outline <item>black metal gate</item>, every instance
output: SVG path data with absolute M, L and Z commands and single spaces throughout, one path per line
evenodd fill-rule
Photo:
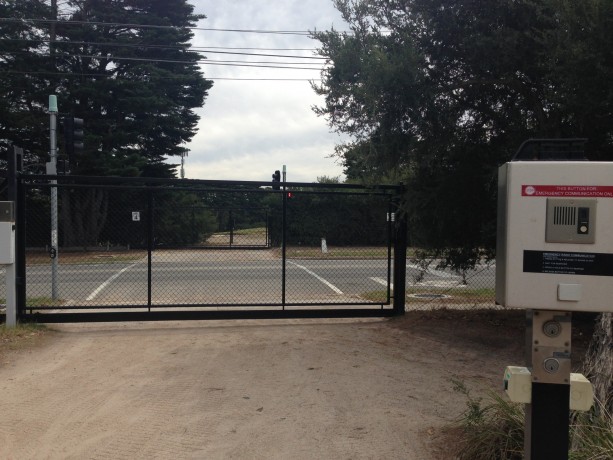
M 274 191 L 270 182 L 213 181 L 63 176 L 37 176 L 18 173 L 16 182 L 17 220 L 17 306 L 19 319 L 46 322 L 120 321 L 139 320 L 328 317 L 383 316 L 403 313 L 406 260 L 406 223 L 395 214 L 401 187 L 334 184 L 286 183 Z M 50 190 L 57 189 L 57 235 L 52 236 Z

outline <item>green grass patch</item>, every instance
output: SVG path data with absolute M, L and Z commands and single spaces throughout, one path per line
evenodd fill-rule
M 446 301 L 459 301 L 462 303 L 495 301 L 495 290 L 492 288 L 469 288 L 461 286 L 445 287 L 411 287 L 407 289 L 407 296 L 414 294 L 430 294 L 448 296 L 443 299 Z
M 28 308 L 46 306 L 60 306 L 65 302 L 61 299 L 53 299 L 49 297 L 27 297 L 26 300 L 26 307 Z M 6 299 L 0 299 L 0 304 L 6 305 Z
M 89 264 L 112 264 L 138 261 L 147 256 L 147 251 L 140 251 L 118 252 L 90 252 L 86 251 L 80 252 L 60 252 L 58 261 L 60 265 Z M 51 264 L 52 260 L 47 252 L 28 252 L 26 255 L 26 265 L 44 265 Z
M 60 306 L 65 302 L 61 299 L 53 299 L 49 297 L 31 297 L 26 299 L 26 307 L 29 308 L 45 306 Z
M 385 247 L 328 247 L 328 253 L 323 253 L 320 247 L 288 247 L 286 250 L 286 257 L 300 259 L 386 259 L 388 256 L 388 249 Z M 280 248 L 277 254 L 281 254 Z
M 359 296 L 363 299 L 368 301 L 377 302 L 383 302 L 387 300 L 387 291 L 385 290 L 378 290 L 376 291 L 371 291 L 363 293 L 362 292 Z

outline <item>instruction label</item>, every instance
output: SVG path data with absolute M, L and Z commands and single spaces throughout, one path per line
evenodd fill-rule
M 522 196 L 529 197 L 583 197 L 606 198 L 613 198 L 613 186 L 598 186 L 562 185 L 522 185 Z
M 523 271 L 529 273 L 544 273 L 595 276 L 613 276 L 613 254 L 601 253 L 556 252 L 550 251 L 540 251 L 524 250 L 523 257 Z

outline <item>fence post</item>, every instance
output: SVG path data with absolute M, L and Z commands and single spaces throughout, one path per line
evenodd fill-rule
M 393 285 L 393 307 L 395 315 L 402 315 L 405 313 L 406 279 L 406 262 L 407 240 L 407 225 L 406 214 L 400 208 L 397 201 L 395 219 L 396 223 L 395 227 L 394 250 Z M 401 195 L 404 191 L 404 187 L 401 185 L 397 194 Z
M 283 186 L 282 201 L 282 266 L 282 307 L 285 311 L 286 297 L 286 249 L 287 227 L 287 195 L 285 191 L 285 182 Z
M 147 190 L 147 206 L 148 210 L 147 215 L 147 244 L 148 262 L 147 271 L 148 275 L 147 290 L 147 299 L 148 311 L 151 311 L 152 299 L 152 254 L 154 247 L 154 199 L 152 190 Z

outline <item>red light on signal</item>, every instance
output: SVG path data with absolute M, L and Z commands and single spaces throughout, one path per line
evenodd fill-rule
M 287 192 L 287 198 L 290 199 L 294 197 L 294 194 L 291 192 Z

